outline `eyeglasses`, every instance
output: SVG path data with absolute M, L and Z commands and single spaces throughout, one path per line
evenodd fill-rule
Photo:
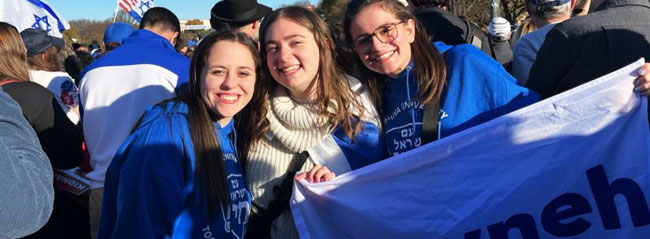
M 370 49 L 372 46 L 372 37 L 376 36 L 379 41 L 383 43 L 388 43 L 394 41 L 398 36 L 397 25 L 404 23 L 406 21 L 401 21 L 394 23 L 390 23 L 380 27 L 374 30 L 372 34 L 367 35 L 363 35 L 357 38 L 353 43 L 354 47 L 357 51 L 365 53 L 370 51 Z

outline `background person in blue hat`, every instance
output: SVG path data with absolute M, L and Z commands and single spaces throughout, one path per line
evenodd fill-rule
M 245 33 L 257 41 L 259 37 L 259 29 L 262 17 L 263 18 L 271 12 L 271 8 L 259 3 L 255 0 L 223 0 L 216 3 L 211 10 L 211 14 L 210 23 L 212 28 L 218 31 L 230 29 Z
M 122 44 L 124 39 L 128 37 L 131 33 L 135 32 L 135 28 L 129 24 L 120 22 L 116 22 L 108 26 L 104 33 L 104 37 L 103 39 L 105 46 L 107 52 L 108 52 L 116 48 Z

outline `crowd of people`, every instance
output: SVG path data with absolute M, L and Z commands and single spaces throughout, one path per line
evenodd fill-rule
M 508 21 L 495 17 L 486 31 L 466 19 L 447 12 L 445 0 L 349 0 L 340 24 L 332 27 L 307 7 L 290 6 L 274 10 L 253 0 L 222 0 L 210 10 L 212 32 L 196 40 L 189 55 L 177 44 L 181 30 L 179 18 L 167 8 L 153 7 L 144 14 L 138 29 L 123 23 L 110 24 L 104 35 L 105 53 L 97 53 L 95 44 L 67 46 L 65 42 L 39 29 L 18 30 L 9 23 L 0 22 L 0 166 L 3 194 L 0 204 L 0 217 L 0 238 L 299 238 L 288 206 L 294 181 L 324 182 L 346 172 L 369 165 L 480 124 L 585 83 L 650 54 L 650 2 L 641 0 L 591 0 L 587 16 L 572 16 L 576 0 L 526 0 L 526 8 L 537 31 L 519 30 L 514 42 Z M 91 189 L 87 199 L 53 188 L 53 169 L 69 169 L 78 167 L 84 170 Z M 650 96 L 650 63 L 639 69 L 634 91 Z

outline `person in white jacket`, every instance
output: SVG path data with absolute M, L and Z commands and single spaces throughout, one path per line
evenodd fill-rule
M 80 120 L 79 109 L 79 92 L 71 76 L 62 69 L 64 59 L 59 52 L 65 44 L 63 39 L 51 36 L 41 29 L 27 28 L 20 33 L 27 50 L 28 61 L 30 68 L 30 75 L 31 81 L 35 82 L 51 91 L 56 98 L 59 104 L 68 117 L 74 124 L 78 124 Z
M 140 25 L 140 29 L 124 40 L 122 45 L 98 59 L 86 68 L 81 77 L 80 88 L 81 103 L 83 110 L 83 123 L 85 140 L 90 156 L 90 163 L 93 170 L 86 175 L 91 181 L 91 191 L 89 206 L 91 232 L 94 238 L 98 228 L 106 169 L 110 164 L 116 152 L 147 107 L 165 99 L 170 98 L 182 87 L 188 82 L 189 72 L 189 59 L 176 51 L 174 45 L 180 32 L 180 23 L 176 15 L 167 9 L 160 7 L 155 7 L 148 10 L 144 15 Z

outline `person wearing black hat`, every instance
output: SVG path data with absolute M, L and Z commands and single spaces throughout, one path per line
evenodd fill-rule
M 211 10 L 211 14 L 210 23 L 212 28 L 218 31 L 223 30 L 235 30 L 240 32 L 244 32 L 256 40 L 259 38 L 259 34 L 260 20 L 270 13 L 272 9 L 262 4 L 258 4 L 256 0 L 223 0 L 216 3 Z

